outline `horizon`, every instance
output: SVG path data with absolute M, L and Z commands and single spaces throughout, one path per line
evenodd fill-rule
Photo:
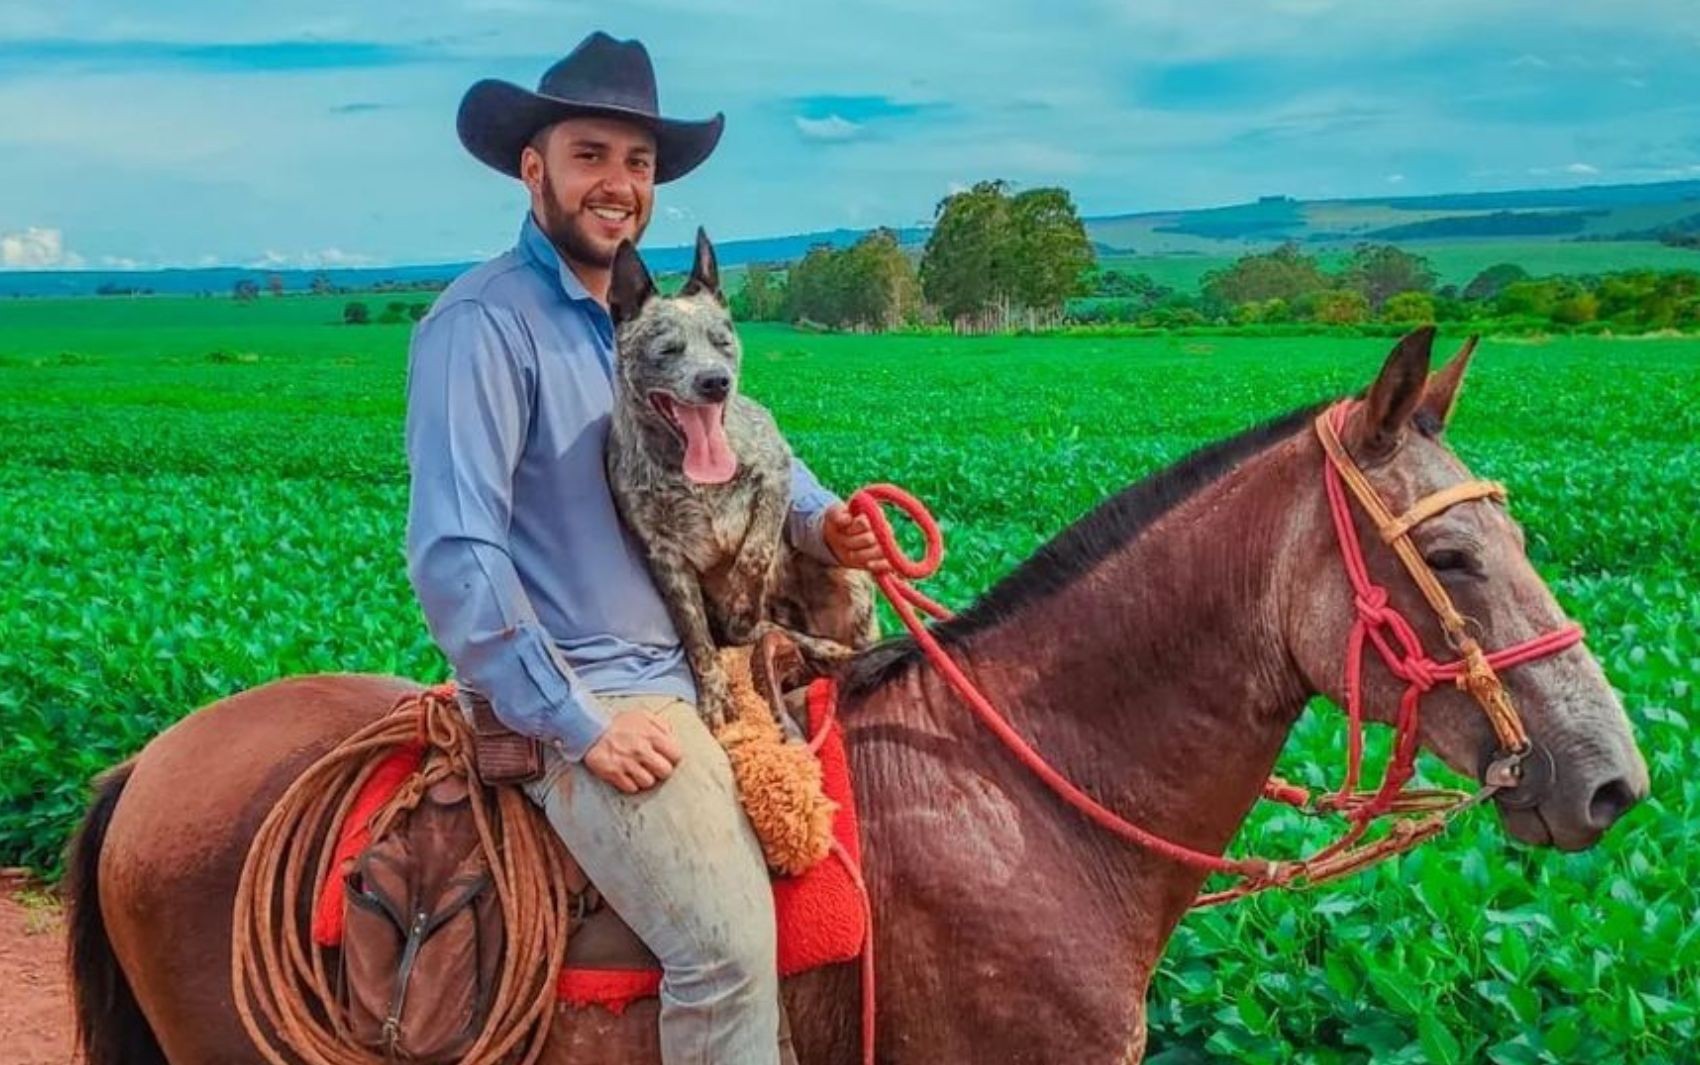
M 1700 10 L 1679 0 L 1636 0 L 1607 9 L 1510 0 L 1488 12 L 1459 0 L 1399 12 L 1329 0 L 1232 0 L 1223 6 L 1086 4 L 1081 19 L 1023 5 L 954 5 L 920 14 L 892 9 L 799 11 L 781 3 L 710 6 L 650 0 L 601 21 L 536 0 L 443 0 L 427 9 L 391 3 L 346 11 L 326 0 L 308 0 L 281 20 L 196 0 L 167 0 L 138 15 L 109 0 L 75 0 L 52 10 L 0 12 L 0 107 L 28 119 L 0 132 L 0 270 L 309 269 L 455 264 L 487 258 L 510 246 L 525 208 L 517 184 L 470 159 L 453 135 L 453 110 L 472 81 L 493 75 L 527 87 L 591 28 L 644 40 L 656 62 L 663 113 L 689 118 L 726 111 L 727 137 L 700 172 L 659 190 L 646 248 L 685 246 L 700 223 L 721 243 L 830 231 L 929 226 L 936 203 L 955 189 L 986 178 L 1069 188 L 1085 218 L 1200 209 L 1279 195 L 1313 202 L 1700 179 L 1700 94 L 1688 73 L 1700 54 Z

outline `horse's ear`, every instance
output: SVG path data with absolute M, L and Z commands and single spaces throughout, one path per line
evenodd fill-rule
M 680 296 L 688 296 L 706 292 L 723 305 L 727 302 L 721 290 L 715 251 L 703 228 L 699 227 L 696 239 L 695 256 L 692 269 L 687 281 L 680 291 Z
M 646 302 L 657 293 L 651 276 L 634 246 L 628 239 L 619 244 L 612 266 L 608 300 L 610 316 L 615 326 L 635 318 Z
M 1471 360 L 1480 338 L 1476 335 L 1469 336 L 1460 351 L 1440 370 L 1429 377 L 1418 414 L 1435 427 L 1435 432 L 1443 431 L 1450 419 Z
M 1384 456 L 1395 449 L 1423 397 L 1430 364 L 1435 331 L 1434 326 L 1424 326 L 1402 338 L 1386 360 L 1375 382 L 1371 385 L 1354 428 L 1353 444 L 1368 456 Z

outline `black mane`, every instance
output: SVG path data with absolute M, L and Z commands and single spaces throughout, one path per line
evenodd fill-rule
M 993 625 L 1063 588 L 1141 534 L 1153 522 L 1240 463 L 1308 425 L 1327 404 L 1315 402 L 1194 451 L 1182 459 L 1111 496 L 1058 534 L 981 596 L 969 608 L 932 630 L 946 648 Z M 893 679 L 922 656 L 918 645 L 907 633 L 887 639 L 857 656 L 845 681 L 848 691 L 858 694 Z

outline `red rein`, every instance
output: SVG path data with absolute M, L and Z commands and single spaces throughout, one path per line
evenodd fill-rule
M 1200 896 L 1193 906 L 1206 906 L 1303 879 L 1313 884 L 1350 873 L 1416 846 L 1445 828 L 1446 818 L 1490 795 L 1500 785 L 1492 784 L 1477 793 L 1403 790 L 1414 773 L 1421 697 L 1442 681 L 1452 681 L 1482 700 L 1481 684 L 1505 701 L 1495 672 L 1566 650 L 1584 637 L 1575 624 L 1482 656 L 1473 669 L 1466 657 L 1443 663 L 1427 655 L 1413 626 L 1389 602 L 1388 591 L 1370 579 L 1341 466 L 1348 466 L 1364 509 L 1380 524 L 1389 542 L 1403 539 L 1413 525 L 1473 496 L 1419 501 L 1411 510 L 1422 517 L 1392 521 L 1366 481 L 1342 450 L 1323 460 L 1324 483 L 1342 559 L 1354 591 L 1355 618 L 1346 649 L 1345 680 L 1349 731 L 1346 776 L 1339 790 L 1312 802 L 1308 791 L 1271 777 L 1264 796 L 1313 812 L 1343 812 L 1350 824 L 1341 838 L 1307 858 L 1283 862 L 1252 858 L 1232 859 L 1188 847 L 1150 832 L 1102 805 L 1060 774 L 1018 734 L 943 649 L 919 614 L 947 620 L 952 613 L 912 585 L 936 572 L 943 555 L 942 533 L 923 503 L 889 483 L 866 486 L 849 499 L 849 510 L 867 519 L 892 570 L 875 576 L 877 584 L 929 660 L 983 725 L 1062 800 L 1110 834 L 1201 871 L 1239 876 L 1241 883 L 1225 891 Z M 1372 793 L 1356 792 L 1362 761 L 1362 668 L 1365 643 L 1374 647 L 1391 673 L 1406 684 L 1395 722 L 1395 748 L 1379 787 Z M 871 916 L 863 963 L 863 1061 L 874 1061 L 874 983 Z M 899 508 L 920 528 L 926 544 L 922 559 L 905 556 L 882 509 L 887 502 Z M 1352 405 L 1347 400 L 1324 413 L 1316 426 L 1327 450 L 1336 447 Z M 1354 847 L 1377 816 L 1428 813 L 1423 822 L 1396 822 L 1394 832 L 1374 843 Z M 1398 548 L 1418 584 L 1439 587 L 1406 543 Z M 1513 771 L 1523 751 L 1501 751 Z M 1442 590 L 1436 610 L 1456 616 Z M 1504 702 L 1516 735 L 1522 734 L 1513 710 Z

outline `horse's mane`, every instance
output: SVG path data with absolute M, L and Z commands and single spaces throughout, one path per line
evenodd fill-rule
M 1249 458 L 1309 425 L 1327 402 L 1309 404 L 1205 446 L 1106 499 L 1063 530 L 951 620 L 938 624 L 932 631 L 946 647 L 994 625 L 1068 585 L 1135 538 L 1160 517 Z M 906 633 L 885 640 L 856 656 L 844 681 L 848 692 L 861 693 L 895 679 L 920 658 L 920 648 Z

